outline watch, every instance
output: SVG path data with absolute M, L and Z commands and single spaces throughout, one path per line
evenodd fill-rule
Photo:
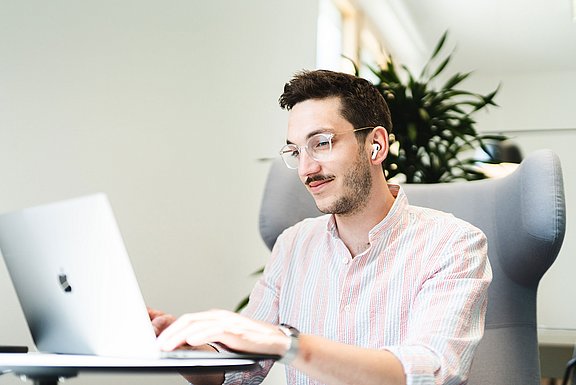
M 290 344 L 287 351 L 286 350 L 285 354 L 277 361 L 283 364 L 287 365 L 293 362 L 297 355 L 299 350 L 299 338 L 300 332 L 295 328 L 287 324 L 282 323 L 278 327 L 279 330 L 288 337 L 290 337 Z

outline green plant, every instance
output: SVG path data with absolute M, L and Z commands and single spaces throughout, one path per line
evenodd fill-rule
M 402 65 L 399 72 L 391 56 L 386 65 L 380 68 L 369 67 L 380 81 L 375 85 L 386 99 L 391 112 L 393 127 L 390 137 L 391 150 L 384 166 L 388 179 L 403 174 L 406 183 L 425 183 L 448 182 L 458 179 L 471 180 L 486 178 L 484 174 L 475 166 L 476 160 L 466 157 L 466 153 L 479 147 L 485 148 L 486 141 L 502 141 L 505 137 L 493 135 L 478 135 L 474 127 L 476 122 L 471 118 L 474 113 L 490 105 L 495 106 L 494 98 L 500 87 L 487 95 L 477 94 L 457 88 L 471 73 L 455 73 L 438 89 L 433 88 L 434 81 L 438 79 L 450 62 L 452 53 L 440 61 L 440 54 L 443 50 L 448 35 L 446 31 L 438 42 L 430 59 L 424 67 L 419 77 L 415 77 L 406 66 Z

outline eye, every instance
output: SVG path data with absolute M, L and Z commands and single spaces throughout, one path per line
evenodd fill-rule
M 299 150 L 297 146 L 293 145 L 288 145 L 284 147 L 281 153 L 281 155 L 287 157 L 298 158 L 299 156 Z
M 323 134 L 321 134 L 314 136 L 310 141 L 309 146 L 315 151 L 329 150 L 330 149 L 331 141 L 331 136 Z

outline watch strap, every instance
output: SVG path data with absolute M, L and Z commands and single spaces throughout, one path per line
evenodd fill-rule
M 290 337 L 290 344 L 288 349 L 282 357 L 277 361 L 286 365 L 287 365 L 292 363 L 298 354 L 299 348 L 299 338 L 300 332 L 295 328 L 287 324 L 282 323 L 278 327 L 279 330 L 288 337 Z

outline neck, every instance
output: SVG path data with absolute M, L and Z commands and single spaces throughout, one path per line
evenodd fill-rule
M 367 204 L 356 212 L 349 215 L 335 215 L 336 224 L 338 229 L 339 236 L 347 247 L 353 257 L 363 252 L 370 246 L 369 241 L 369 233 L 371 229 L 384 219 L 390 210 L 394 202 L 394 197 L 388 188 L 387 182 L 383 176 L 380 178 L 374 178 L 374 184 L 370 194 L 367 200 Z

